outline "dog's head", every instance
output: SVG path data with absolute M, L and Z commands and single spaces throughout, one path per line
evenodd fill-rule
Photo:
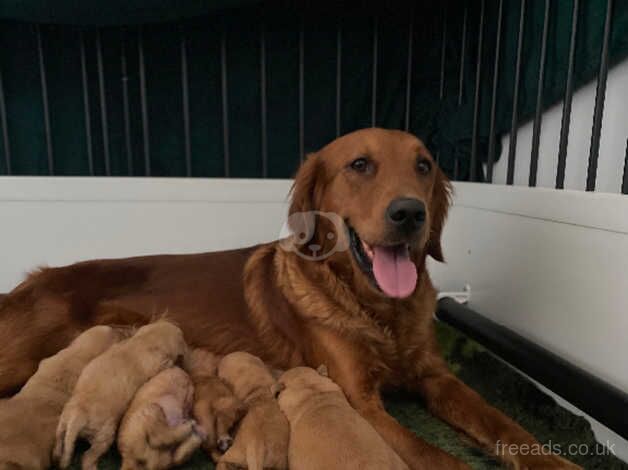
M 402 298 L 410 296 L 416 288 L 418 273 L 427 255 L 442 262 L 441 234 L 450 202 L 451 185 L 422 142 L 412 135 L 405 132 L 373 128 L 356 131 L 339 138 L 306 159 L 296 175 L 288 221 L 293 232 L 291 246 L 307 260 L 312 251 L 312 245 L 318 253 L 331 255 L 319 257 L 337 265 L 350 266 L 354 273 L 353 279 L 387 297 Z

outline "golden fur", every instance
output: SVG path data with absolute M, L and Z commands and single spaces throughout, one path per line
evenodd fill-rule
M 265 468 L 279 470 L 288 469 L 289 423 L 281 411 L 271 391 L 276 382 L 268 369 L 259 358 L 244 352 L 235 352 L 224 357 L 219 364 L 218 373 L 220 377 L 232 386 L 236 396 L 247 406 L 247 411 L 239 426 L 233 444 L 218 461 L 216 470 L 226 470 L 232 466 L 246 467 L 250 470 L 261 470 Z
M 89 329 L 76 338 L 68 347 L 40 363 L 36 373 L 29 380 L 18 394 L 11 398 L 0 401 L 0 469 L 17 468 L 24 470 L 43 470 L 51 466 L 51 456 L 55 441 L 55 433 L 60 415 L 71 394 L 80 373 L 87 364 L 121 339 L 123 334 L 109 326 L 98 326 Z
M 62 412 L 57 429 L 54 456 L 61 468 L 67 468 L 73 454 L 77 438 L 81 437 L 90 441 L 90 448 L 82 455 L 82 470 L 96 470 L 99 457 L 106 452 L 114 441 L 118 425 L 138 389 L 159 372 L 170 367 L 186 353 L 186 347 L 181 330 L 171 323 L 162 320 L 140 328 L 131 338 L 113 346 L 86 366 L 79 377 L 71 397 Z
M 174 367 L 162 371 L 140 387 L 123 418 L 118 431 L 118 449 L 122 458 L 122 470 L 165 470 L 173 466 L 183 464 L 200 446 L 203 438 L 196 432 L 195 423 L 191 418 L 194 390 L 189 376 L 180 368 Z

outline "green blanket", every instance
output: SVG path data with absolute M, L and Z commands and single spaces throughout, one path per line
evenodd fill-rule
M 566 450 L 571 444 L 586 445 L 591 450 L 590 455 L 570 455 L 570 459 L 587 469 L 628 470 L 628 465 L 610 455 L 595 455 L 600 448 L 587 421 L 558 406 L 553 399 L 540 391 L 531 383 L 477 344 L 446 325 L 438 323 L 437 330 L 441 347 L 452 369 L 456 375 L 486 398 L 489 402 L 509 415 L 530 431 L 543 443 L 550 442 Z M 490 469 L 503 468 L 500 464 L 480 451 L 470 440 L 430 415 L 418 398 L 399 395 L 386 397 L 387 410 L 405 426 L 428 441 L 465 461 L 475 469 Z M 183 468 L 188 469 L 213 468 L 208 458 L 199 451 Z M 116 452 L 110 451 L 100 464 L 101 469 L 119 469 L 120 459 Z M 72 469 L 79 469 L 79 456 L 76 456 Z

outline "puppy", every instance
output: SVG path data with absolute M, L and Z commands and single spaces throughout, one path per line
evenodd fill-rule
M 286 372 L 280 377 L 275 390 L 278 394 L 278 404 L 290 423 L 289 465 L 291 470 L 341 469 L 346 470 L 408 470 L 407 466 L 401 459 L 385 442 L 369 423 L 352 408 L 339 386 L 327 378 L 326 368 L 322 365 L 318 371 L 307 367 L 297 367 Z
M 216 463 L 220 455 L 228 450 L 233 441 L 230 432 L 245 414 L 245 406 L 234 394 L 231 388 L 217 376 L 217 367 L 220 359 L 212 353 L 202 349 L 194 349 L 186 358 L 185 366 L 194 384 L 194 399 L 193 414 L 199 426 L 207 436 L 203 447 Z
M 241 422 L 232 446 L 218 461 L 216 470 L 226 470 L 233 466 L 244 466 L 251 470 L 260 470 L 270 468 L 279 470 L 288 468 L 289 424 L 273 396 L 271 389 L 276 383 L 269 370 L 259 358 L 244 352 L 236 352 L 225 356 L 218 365 L 218 376 L 231 385 L 237 397 L 244 402 L 247 412 Z
M 122 420 L 118 433 L 118 448 L 122 458 L 122 470 L 164 470 L 174 465 L 179 465 L 186 461 L 201 445 L 202 439 L 195 429 L 195 423 L 190 417 L 194 392 L 192 383 L 188 375 L 178 367 L 172 367 L 161 372 L 147 382 L 138 390 Z
M 137 390 L 146 382 L 162 370 L 172 367 L 176 361 L 185 354 L 186 346 L 181 330 L 171 323 L 163 320 L 142 327 L 130 338 L 112 347 L 85 367 L 78 380 L 71 398 L 64 408 L 60 418 L 57 430 L 54 457 L 61 468 L 68 468 L 73 454 L 76 441 L 80 436 L 90 442 L 90 448 L 84 454 L 82 460 L 82 470 L 96 470 L 98 460 L 109 448 L 114 440 L 117 427 Z
M 81 371 L 88 363 L 122 338 L 122 332 L 107 326 L 97 326 L 86 331 L 76 338 L 70 345 L 53 356 L 41 361 L 36 372 L 24 386 L 18 394 L 9 399 L 0 401 L 0 469 L 16 468 L 26 470 L 46 469 L 51 466 L 51 455 L 55 441 L 55 431 L 64 405 L 70 398 L 72 391 Z

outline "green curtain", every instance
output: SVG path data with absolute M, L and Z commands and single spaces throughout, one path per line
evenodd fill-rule
M 304 81 L 303 120 L 305 152 L 315 150 L 336 136 L 336 86 L 338 29 L 342 41 L 340 133 L 371 125 L 374 33 L 377 24 L 376 126 L 402 129 L 405 124 L 409 19 L 413 18 L 410 130 L 424 139 L 451 175 L 454 158 L 460 158 L 462 180 L 468 175 L 476 71 L 479 1 L 450 1 L 446 4 L 395 2 L 383 6 L 362 2 L 320 2 L 307 6 L 286 2 L 219 1 L 215 2 L 157 0 L 133 2 L 59 1 L 3 1 L 0 15 L 0 69 L 5 102 L 12 174 L 45 174 L 49 173 L 37 35 L 39 29 L 44 61 L 55 175 L 87 175 L 89 171 L 81 61 L 80 36 L 85 38 L 89 122 L 95 175 L 105 175 L 104 134 L 108 139 L 111 175 L 145 175 L 138 51 L 140 30 L 144 48 L 151 176 L 184 176 L 186 172 L 181 55 L 181 38 L 187 42 L 191 162 L 192 176 L 221 176 L 225 175 L 220 44 L 223 33 L 226 39 L 230 170 L 231 177 L 262 177 L 260 34 L 265 30 L 268 177 L 290 177 L 300 162 L 299 121 L 299 30 L 303 27 L 303 61 Z M 543 98 L 545 108 L 563 97 L 573 2 L 552 2 Z M 515 59 L 520 1 L 504 0 L 497 110 L 496 133 L 501 134 L 510 129 Z M 581 0 L 575 76 L 578 87 L 596 77 L 607 0 Z M 544 0 L 527 0 L 520 100 L 520 123 L 534 114 Z M 480 85 L 479 158 L 485 159 L 488 139 L 498 0 L 487 0 Z M 610 49 L 612 64 L 624 58 L 628 49 L 628 0 L 615 0 Z M 462 103 L 458 105 L 462 21 L 465 7 L 468 11 Z M 444 17 L 447 29 L 443 100 L 439 97 Z M 128 84 L 130 145 L 127 150 L 124 115 L 123 83 Z M 100 95 L 97 53 L 97 34 L 101 42 L 104 100 Z M 0 174 L 7 174 L 5 143 L 0 135 Z M 125 77 L 122 72 L 123 48 L 128 68 Z

